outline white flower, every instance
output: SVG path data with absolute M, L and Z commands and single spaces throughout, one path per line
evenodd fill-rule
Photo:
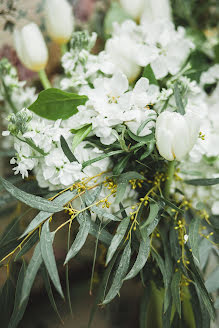
M 14 32 L 14 37 L 15 47 L 19 58 L 25 66 L 31 70 L 35 71 L 39 71 L 44 69 L 47 63 L 48 59 L 48 51 L 45 42 L 41 33 L 38 27 L 35 23 L 29 23 L 23 27 L 20 31 L 16 29 Z
M 178 113 L 165 111 L 159 115 L 156 124 L 156 133 L 155 131 L 157 147 L 161 156 L 170 161 L 175 160 L 173 159 L 181 160 L 187 155 L 194 145 L 197 139 L 200 126 L 199 120 L 197 116 L 190 112 L 187 113 L 183 116 Z
M 144 0 L 144 6 L 141 17 L 141 24 L 148 26 L 153 23 L 160 20 L 164 20 L 171 21 L 172 17 L 171 16 L 171 8 L 170 1 L 168 0 Z
M 141 15 L 144 8 L 144 6 L 145 0 L 136 0 L 132 1 L 128 0 L 120 0 L 121 5 L 130 16 L 136 20 L 140 18 Z
M 48 0 L 46 1 L 45 10 L 45 20 L 47 31 L 49 35 L 53 40 L 59 44 L 63 44 L 67 43 L 70 39 L 74 28 L 74 20 L 72 10 L 72 8 L 68 2 L 69 1 L 63 0 Z

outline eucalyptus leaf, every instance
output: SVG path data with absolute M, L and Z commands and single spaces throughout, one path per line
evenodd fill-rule
M 67 119 L 72 116 L 78 112 L 77 107 L 85 104 L 88 98 L 85 96 L 72 93 L 65 92 L 61 90 L 54 88 L 49 88 L 49 89 L 41 91 L 36 101 L 31 105 L 27 108 L 39 116 L 45 118 L 49 120 Z
M 120 218 L 119 218 L 113 214 L 112 214 L 101 208 L 96 206 L 93 206 L 89 209 L 93 212 L 98 215 L 98 217 L 106 219 L 113 221 L 121 221 Z
M 219 178 L 213 178 L 211 179 L 199 179 L 185 180 L 183 181 L 187 184 L 197 186 L 209 186 L 219 184 Z
M 74 152 L 74 151 L 79 144 L 87 137 L 92 130 L 92 126 L 91 124 L 83 127 L 79 130 L 78 130 L 74 136 L 72 144 L 72 152 Z
M 137 172 L 133 171 L 129 171 L 129 172 L 124 173 L 119 176 L 117 183 L 117 192 L 116 196 L 115 203 L 120 203 L 123 199 L 126 189 L 130 180 L 137 179 L 141 180 L 145 180 L 144 176 L 140 174 Z
M 27 302 L 26 301 L 29 297 L 32 286 L 38 271 L 43 261 L 41 253 L 40 244 L 41 243 L 38 243 L 35 248 L 33 255 L 28 265 L 25 275 L 22 287 L 21 294 L 20 304 L 19 307 L 22 307 L 23 303 Z
M 181 307 L 180 290 L 181 275 L 180 271 L 174 273 L 171 284 L 171 290 L 174 303 L 176 307 L 178 313 L 181 318 Z
M 38 209 L 42 211 L 48 212 L 50 211 L 54 213 L 59 212 L 63 210 L 63 207 L 59 205 L 55 202 L 51 202 L 43 198 L 29 194 L 21 190 L 12 184 L 1 177 L 0 178 L 0 182 L 9 193 L 18 200 L 24 203 L 33 208 Z
M 0 310 L 1 324 L 2 328 L 4 327 L 8 327 L 9 320 L 13 310 L 14 296 L 14 285 L 12 281 L 10 276 L 9 276 L 4 284 L 1 288 L 0 295 Z
M 40 245 L 42 257 L 50 277 L 55 287 L 61 296 L 63 298 L 64 298 L 64 294 L 63 293 L 60 281 L 57 267 L 53 249 L 53 242 L 55 234 L 54 232 L 50 232 L 49 225 L 49 220 L 48 220 L 43 224 L 40 239 Z
M 23 245 L 21 249 L 17 254 L 15 258 L 15 261 L 19 260 L 22 256 L 28 252 L 37 242 L 39 239 L 39 232 L 37 231 L 35 231 L 30 237 L 27 242 Z
M 179 86 L 178 82 L 176 82 L 174 86 L 174 95 L 177 108 L 177 111 L 182 115 L 186 114 L 185 113 L 185 110 L 181 95 L 180 93 Z
M 125 278 L 124 280 L 132 279 L 133 278 L 142 270 L 145 265 L 147 260 L 150 253 L 150 238 L 148 237 L 145 243 L 144 239 L 141 240 L 139 249 L 137 257 L 135 262 L 132 268 Z
M 69 147 L 66 140 L 65 139 L 61 134 L 60 141 L 61 147 L 65 155 L 68 159 L 71 164 L 71 162 L 75 162 L 76 161 L 77 163 L 77 160 L 72 152 Z
M 65 264 L 68 263 L 70 259 L 71 259 L 78 253 L 85 243 L 86 240 L 89 233 L 91 224 L 91 220 L 90 217 L 86 211 L 80 216 L 83 218 L 81 222 L 79 230 L 74 241 L 67 254 L 64 265 Z
M 118 226 L 115 234 L 108 249 L 106 259 L 106 265 L 110 262 L 117 249 L 124 237 L 128 227 L 130 220 L 130 218 L 128 217 L 122 220 Z
M 200 242 L 199 232 L 200 220 L 197 216 L 196 218 L 193 218 L 189 226 L 189 240 L 192 251 L 192 253 L 197 264 L 201 263 L 200 262 L 199 257 L 199 240 Z
M 87 206 L 89 206 L 95 202 L 95 201 L 98 197 L 99 196 L 102 189 L 102 185 L 99 185 L 101 186 L 97 186 L 94 190 L 93 188 L 91 191 L 86 190 L 84 197 L 85 197 L 85 202 Z
M 123 150 L 118 150 L 114 151 L 111 151 L 107 153 L 105 153 L 97 157 L 90 160 L 86 161 L 82 164 L 82 167 L 83 169 L 88 166 L 92 164 L 105 158 L 120 154 L 124 152 Z
M 123 280 L 128 270 L 131 254 L 131 247 L 129 242 L 127 242 L 127 244 L 122 254 L 119 265 L 116 272 L 115 276 L 112 283 L 111 287 L 108 292 L 102 304 L 107 304 L 113 299 L 114 299 L 119 292 L 122 286 Z
M 205 282 L 205 285 L 209 293 L 211 293 L 217 291 L 219 288 L 219 266 L 217 266 L 214 271 L 210 274 Z

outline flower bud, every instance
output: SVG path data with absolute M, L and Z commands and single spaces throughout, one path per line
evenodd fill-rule
M 133 19 L 138 20 L 140 17 L 144 8 L 144 6 L 145 0 L 120 0 L 121 5 L 123 8 Z
M 14 32 L 14 41 L 16 50 L 19 58 L 24 65 L 29 69 L 37 72 L 45 68 L 48 60 L 48 51 L 44 39 L 38 26 L 34 23 L 29 23 L 23 27 L 20 31 L 17 28 Z
M 198 137 L 200 126 L 199 117 L 198 119 L 197 115 L 191 112 L 187 112 L 184 116 L 178 113 L 165 111 L 159 115 L 156 124 L 156 130 L 155 135 L 156 139 L 157 147 L 161 156 L 167 160 L 171 161 L 175 159 L 182 160 L 187 153 L 192 149 Z
M 147 25 L 149 25 L 157 21 L 161 20 L 172 21 L 170 0 L 145 0 L 144 3 L 144 9 L 142 10 L 141 23 Z
M 74 20 L 73 15 L 72 8 L 69 3 L 65 0 L 48 0 L 46 1 L 45 10 L 45 18 L 46 28 L 48 33 L 52 40 L 59 44 L 63 44 L 67 43 L 70 39 L 74 28 Z

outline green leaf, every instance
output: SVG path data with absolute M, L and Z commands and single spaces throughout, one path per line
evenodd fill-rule
M 200 242 L 199 231 L 200 222 L 199 218 L 195 217 L 197 218 L 193 218 L 189 226 L 189 240 L 192 251 L 192 253 L 197 264 L 201 263 L 200 262 L 199 257 L 199 240 Z
M 141 223 L 140 228 L 140 230 L 142 237 L 145 241 L 146 242 L 148 237 L 149 237 L 152 232 L 154 231 L 158 224 L 161 218 L 161 217 L 158 212 L 156 206 L 153 206 L 150 208 L 154 209 L 150 212 L 149 217 L 150 222 L 151 223 L 147 224 L 147 221 Z
M 25 243 L 21 249 L 17 254 L 14 260 L 15 261 L 19 260 L 22 256 L 28 252 L 37 242 L 39 239 L 39 232 L 37 231 L 35 231 L 30 237 L 26 243 Z
M 52 202 L 38 196 L 35 196 L 27 193 L 23 191 L 16 187 L 12 184 L 1 177 L 0 176 L 0 181 L 6 190 L 14 197 L 18 200 L 24 203 L 33 208 L 41 210 L 46 212 L 50 211 L 54 213 L 59 212 L 63 210 L 63 207 L 60 206 L 55 204 L 57 202 Z
M 116 272 L 115 276 L 112 283 L 111 287 L 108 292 L 102 304 L 107 304 L 113 299 L 114 299 L 119 292 L 122 286 L 123 280 L 128 270 L 129 266 L 130 259 L 131 255 L 131 247 L 129 242 L 128 242 L 122 254 L 119 265 Z
M 2 287 L 1 286 L 0 299 L 0 310 L 1 326 L 2 328 L 4 327 L 8 327 L 8 325 L 12 311 L 13 311 L 14 295 L 14 285 L 9 276 L 6 281 Z
M 141 225 L 141 229 L 144 229 L 142 228 L 146 227 L 152 223 L 158 214 L 160 207 L 158 204 L 159 203 L 151 202 L 150 203 L 150 210 L 149 215 L 145 222 Z
M 219 266 L 217 266 L 214 271 L 210 274 L 205 282 L 205 285 L 209 293 L 215 292 L 215 291 L 219 289 Z
M 82 96 L 72 93 L 65 92 L 61 90 L 55 88 L 52 88 L 42 91 L 41 91 L 36 101 L 31 105 L 27 108 L 41 117 L 45 118 L 49 120 L 67 119 L 72 116 L 78 112 L 77 107 L 85 104 L 88 98 L 82 95 Z
M 90 216 L 88 215 L 86 211 L 83 214 L 83 219 L 80 225 L 80 227 L 76 237 L 70 249 L 67 254 L 64 264 L 65 264 L 77 254 L 83 246 L 84 245 L 90 230 L 91 222 Z
M 145 144 L 155 139 L 154 133 L 152 133 L 148 135 L 141 137 L 134 134 L 129 130 L 128 129 L 128 133 L 130 137 L 134 140 L 138 142 L 141 142 L 142 144 L 145 143 Z
M 60 315 L 57 307 L 55 301 L 52 290 L 51 285 L 49 279 L 48 273 L 46 269 L 45 265 L 42 265 L 41 269 L 41 273 L 44 283 L 49 299 L 52 306 L 57 315 L 62 323 L 63 323 L 62 319 Z
M 23 304 L 28 298 L 30 294 L 31 289 L 37 273 L 41 265 L 43 260 L 42 259 L 41 251 L 40 247 L 40 243 L 39 242 L 36 246 L 32 257 L 27 268 L 23 283 L 21 293 L 21 298 L 19 307 L 21 307 Z
M 26 271 L 26 265 L 27 264 L 23 263 L 21 268 L 20 271 L 17 282 L 16 287 L 15 299 L 14 308 L 8 327 L 9 328 L 16 328 L 21 320 L 23 316 L 27 306 L 28 300 L 28 296 L 26 299 L 22 304 L 20 307 L 20 300 L 24 278 Z
M 215 178 L 213 179 L 199 179 L 185 180 L 183 181 L 187 184 L 197 186 L 209 186 L 219 184 L 219 178 Z
M 142 76 L 143 77 L 147 78 L 148 79 L 150 84 L 158 85 L 158 81 L 157 81 L 153 71 L 150 64 L 148 64 L 144 69 Z
M 133 278 L 142 270 L 145 265 L 149 255 L 150 251 L 150 238 L 148 237 L 145 243 L 144 239 L 141 240 L 139 249 L 137 257 L 135 262 L 132 268 L 125 278 L 124 280 L 132 279 Z
M 120 203 L 123 199 L 126 189 L 130 180 L 136 179 L 143 180 L 145 179 L 144 176 L 143 176 L 137 172 L 133 171 L 129 171 L 131 172 L 128 172 L 121 174 L 117 182 L 117 190 L 115 202 L 116 204 Z
M 167 199 L 162 197 L 159 197 L 159 199 L 165 203 L 167 205 L 176 211 L 182 214 L 184 214 L 184 211 L 178 207 L 173 203 Z
M 174 95 L 177 108 L 177 111 L 182 115 L 186 114 L 185 113 L 185 110 L 181 95 L 180 93 L 179 86 L 178 82 L 177 81 L 174 85 Z
M 83 127 L 79 130 L 76 133 L 73 139 L 72 145 L 72 149 L 73 153 L 74 151 L 79 144 L 87 137 L 92 130 L 92 125 L 90 124 L 91 125 L 87 125 Z
M 149 284 L 146 289 L 145 287 L 143 293 L 141 300 L 140 309 L 140 310 L 139 322 L 140 328 L 147 328 L 147 320 L 148 310 L 151 298 L 151 289 Z
M 82 167 L 83 169 L 88 166 L 105 158 L 109 157 L 123 153 L 125 152 L 122 150 L 117 150 L 115 151 L 111 151 L 107 153 L 105 153 L 97 157 L 90 160 L 86 161 L 82 164 Z
M 60 139 L 61 147 L 65 155 L 68 159 L 71 162 L 69 163 L 74 162 L 76 161 L 77 163 L 77 160 L 72 152 L 69 147 L 64 137 L 61 135 Z
M 152 248 L 151 253 L 152 251 L 153 258 L 155 259 L 162 274 L 164 282 L 165 287 L 166 286 L 168 281 L 167 274 L 164 261 L 162 257 Z
M 131 155 L 132 154 L 129 154 L 125 156 L 120 160 L 119 159 L 117 163 L 114 167 L 113 170 L 113 174 L 115 175 L 119 175 L 123 172 L 127 165 L 130 159 Z
M 153 151 L 155 146 L 155 141 L 151 141 L 153 142 L 148 143 L 146 152 L 145 152 L 141 155 L 140 160 L 142 160 L 149 156 Z
M 174 304 L 175 304 L 177 311 L 180 317 L 181 317 L 181 304 L 180 293 L 180 289 L 181 275 L 180 271 L 174 273 L 171 284 L 171 290 Z
M 87 206 L 89 206 L 95 202 L 95 201 L 99 196 L 102 189 L 102 185 L 98 186 L 94 189 L 91 191 L 86 190 L 84 197 L 85 195 L 85 202 Z
M 54 232 L 50 232 L 49 227 L 49 220 L 48 220 L 43 224 L 40 239 L 40 244 L 42 257 L 50 277 L 55 287 L 63 299 L 65 297 L 64 296 L 61 285 L 58 272 L 55 258 L 53 248 L 53 242 L 55 234 Z
M 48 213 L 50 212 L 39 212 L 37 216 L 32 220 L 20 238 L 24 237 L 26 235 L 38 227 L 47 219 L 54 214 L 54 212 Z M 71 191 L 69 190 L 61 194 L 54 200 L 49 203 L 53 204 L 54 202 L 57 204 L 61 206 L 63 206 L 73 199 L 77 194 L 77 191 L 75 190 Z
M 111 7 L 109 8 L 105 17 L 104 24 L 104 31 L 106 36 L 112 35 L 111 34 L 113 30 L 113 24 L 114 22 L 118 22 L 120 24 L 124 21 L 131 18 L 123 9 L 117 2 L 112 2 L 111 5 Z
M 98 215 L 99 218 L 102 218 L 100 217 L 113 221 L 121 221 L 120 218 L 119 218 L 113 214 L 110 213 L 103 209 L 96 206 L 93 206 L 89 209 L 93 212 Z
M 219 61 L 219 42 L 218 44 L 214 46 L 215 61 L 218 65 Z
M 115 253 L 117 249 L 124 237 L 128 227 L 130 220 L 130 218 L 128 217 L 126 218 L 124 218 L 119 225 L 118 224 L 117 230 L 112 240 L 109 248 L 108 249 L 107 255 L 106 258 L 106 265 L 109 263 Z
M 216 299 L 216 300 L 214 304 L 215 309 L 219 309 L 219 295 Z

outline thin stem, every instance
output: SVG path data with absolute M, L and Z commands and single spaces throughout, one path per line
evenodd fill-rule
M 168 165 L 167 176 L 167 177 L 164 189 L 164 197 L 168 199 L 169 198 L 170 190 L 170 189 L 172 182 L 175 170 L 175 160 L 171 161 L 170 161 Z
M 67 51 L 68 53 L 68 48 L 66 42 L 65 44 L 61 44 L 61 51 L 62 57 Z
M 42 70 L 38 72 L 40 80 L 45 90 L 46 89 L 50 88 L 52 87 L 50 82 L 46 74 L 45 70 Z
M 1 79 L 5 95 L 5 98 L 8 103 L 10 106 L 14 114 L 16 114 L 18 110 L 17 109 L 11 99 L 11 97 L 3 80 Z

